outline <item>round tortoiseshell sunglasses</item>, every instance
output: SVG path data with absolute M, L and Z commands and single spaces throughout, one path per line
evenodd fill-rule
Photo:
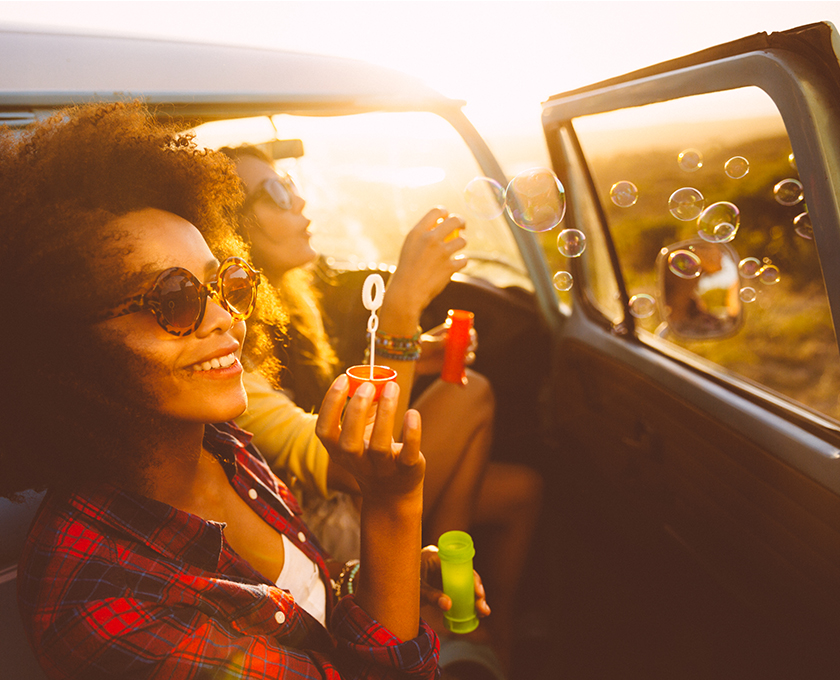
M 176 336 L 187 336 L 198 328 L 204 317 L 208 296 L 229 312 L 235 322 L 247 319 L 255 309 L 260 274 L 241 258 L 231 256 L 222 262 L 213 281 L 205 285 L 187 269 L 175 267 L 163 271 L 148 292 L 127 298 L 116 307 L 101 315 L 97 320 L 102 321 L 146 310 L 154 314 L 159 324 L 166 332 Z

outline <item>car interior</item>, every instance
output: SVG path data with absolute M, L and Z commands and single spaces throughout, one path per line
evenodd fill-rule
M 497 400 L 493 458 L 533 466 L 545 480 L 545 503 L 520 594 L 512 680 L 551 678 L 823 678 L 840 671 L 834 641 L 840 625 L 840 368 L 836 329 L 840 311 L 840 278 L 834 274 L 840 253 L 840 39 L 834 26 L 824 23 L 749 37 L 552 97 L 542 104 L 547 170 L 559 183 L 557 219 L 545 229 L 521 193 L 504 191 L 533 168 L 503 168 L 460 110 L 461 104 L 397 79 L 369 92 L 354 86 L 340 62 L 313 62 L 308 88 L 323 74 L 325 92 L 271 93 L 232 85 L 174 102 L 173 88 L 99 87 L 143 94 L 207 148 L 257 143 L 301 186 L 319 253 L 316 282 L 342 364 L 358 363 L 365 350 L 365 310 L 360 293 L 368 273 L 393 273 L 405 233 L 433 205 L 442 204 L 466 217 L 469 263 L 422 315 L 424 330 L 442 324 L 449 309 L 472 310 L 479 341 L 474 369 L 490 378 Z M 27 645 L 14 602 L 17 558 L 42 494 L 29 491 L 19 503 L 0 498 L 0 676 L 30 680 L 44 677 Z M 19 126 L 82 94 L 22 93 L 0 79 L 0 121 Z M 266 55 L 221 52 L 208 63 L 210 71 L 226 61 L 241 66 Z M 491 526 L 476 528 L 476 569 L 494 558 L 479 549 Z M 163 54 L 173 46 L 129 44 L 130 50 Z M 97 70 L 79 51 L 79 68 Z M 263 74 L 284 67 L 261 62 Z

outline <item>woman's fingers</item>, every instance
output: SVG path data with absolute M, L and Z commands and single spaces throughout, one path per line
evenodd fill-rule
M 395 416 L 398 404 L 399 386 L 394 382 L 389 382 L 384 387 L 377 406 L 377 411 L 370 437 L 369 448 L 372 453 L 387 457 L 391 455 L 393 440 L 392 436 Z
M 459 235 L 467 227 L 463 218 L 455 214 L 450 214 L 444 207 L 436 207 L 428 212 L 415 226 L 409 234 L 404 245 L 410 250 L 415 247 L 426 248 L 433 244 L 443 244 L 443 252 L 450 257 L 466 246 L 466 240 Z M 425 241 L 427 245 L 420 245 Z
M 427 230 L 435 227 L 437 223 L 445 219 L 449 216 L 448 210 L 442 206 L 436 206 L 428 211 L 418 222 L 415 226 Z
M 337 443 L 341 430 L 341 418 L 349 387 L 348 377 L 342 373 L 332 384 L 328 390 L 322 402 L 316 425 L 316 435 L 326 446 L 330 443 Z
M 487 603 L 485 590 L 479 574 L 474 569 L 474 578 L 476 601 L 476 611 L 479 617 L 487 617 L 491 612 L 489 605 Z
M 426 336 L 430 336 L 430 341 L 433 339 L 438 339 L 445 338 L 448 332 L 448 329 L 445 323 L 437 326 L 427 331 L 426 331 L 421 335 Z
M 343 457 L 347 455 L 358 457 L 364 453 L 366 448 L 367 431 L 369 427 L 369 415 L 372 411 L 373 400 L 375 389 L 369 382 L 362 383 L 348 402 L 347 397 L 349 389 L 347 376 L 341 375 L 332 384 L 323 401 L 316 425 L 316 434 L 327 448 L 331 456 L 336 455 Z
M 415 465 L 419 460 L 421 456 L 420 450 L 421 436 L 421 422 L 420 413 L 413 409 L 409 409 L 404 416 L 403 431 L 403 441 L 399 456 L 400 463 L 407 466 Z
M 340 440 L 341 447 L 350 450 L 358 450 L 363 443 L 365 432 L 368 422 L 368 414 L 373 402 L 375 387 L 370 382 L 363 382 L 358 388 L 345 407 Z
M 440 590 L 432 586 L 426 582 L 421 582 L 421 601 L 426 604 L 436 607 L 445 612 L 452 608 L 452 599 Z
M 478 347 L 478 336 L 477 332 L 474 327 L 471 327 L 469 334 L 469 344 L 466 351 L 474 353 Z
M 443 611 L 448 611 L 452 606 L 451 598 L 440 589 L 429 583 L 428 579 L 421 580 L 421 597 L 424 602 L 431 605 L 436 606 Z M 483 618 L 490 615 L 491 611 L 486 599 L 486 594 L 480 577 L 478 573 L 474 571 L 475 597 L 475 602 L 476 612 L 479 617 Z

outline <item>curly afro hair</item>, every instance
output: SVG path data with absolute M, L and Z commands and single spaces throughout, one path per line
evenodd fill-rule
M 149 395 L 137 393 L 138 358 L 128 355 L 126 348 L 97 335 L 88 321 L 137 290 L 139 274 L 127 275 L 121 264 L 132 243 L 131 236 L 112 227 L 115 218 L 140 209 L 155 208 L 173 213 L 194 224 L 218 259 L 237 254 L 250 260 L 248 249 L 234 228 L 243 194 L 232 164 L 223 154 L 197 148 L 191 135 L 155 121 L 143 104 L 135 103 L 89 104 L 62 111 L 21 131 L 0 130 L 0 230 L 0 305 L 7 323 L 0 345 L 7 364 L 3 382 L 7 397 L 0 428 L 0 496 L 14 497 L 21 490 L 63 486 L 73 489 L 84 483 L 111 480 L 144 470 L 146 441 L 165 426 L 154 417 Z M 263 276 L 257 313 L 249 319 L 243 364 L 272 376 L 273 339 L 284 327 L 285 315 L 272 288 Z

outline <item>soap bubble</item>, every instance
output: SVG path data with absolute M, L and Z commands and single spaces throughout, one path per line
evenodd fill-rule
M 486 219 L 493 219 L 501 215 L 504 210 L 504 190 L 500 183 L 489 177 L 477 177 L 470 181 L 465 188 L 464 195 L 467 206 L 476 216 Z
M 762 267 L 762 263 L 757 258 L 751 257 L 747 257 L 740 261 L 739 266 L 739 272 L 742 277 L 748 279 L 755 278 L 759 273 Z
M 519 173 L 510 182 L 505 190 L 506 210 L 513 221 L 522 228 L 532 232 L 542 232 L 552 229 L 560 223 L 564 216 L 566 207 L 564 187 L 552 171 L 544 168 L 534 168 Z
M 642 319 L 647 318 L 653 315 L 656 308 L 656 304 L 654 299 L 651 295 L 645 294 L 637 294 L 630 298 L 629 303 L 630 313 L 636 318 Z
M 731 241 L 735 236 L 737 232 L 737 228 L 733 225 L 729 223 L 720 223 L 714 227 L 714 238 L 712 242 L 719 243 L 725 243 Z
M 689 187 L 685 187 L 677 190 L 669 197 L 669 209 L 672 215 L 679 220 L 684 221 L 691 221 L 699 217 L 705 205 L 705 199 L 698 189 Z
M 586 238 L 582 231 L 575 229 L 564 229 L 558 236 L 557 244 L 560 253 L 566 257 L 579 257 L 584 251 L 586 247 Z
M 749 161 L 745 158 L 740 156 L 736 156 L 731 158 L 725 163 L 724 168 L 726 175 L 733 179 L 740 179 L 746 176 L 749 171 Z
M 553 284 L 556 289 L 560 291 L 569 291 L 573 285 L 573 277 L 571 273 L 564 271 L 559 271 L 553 275 Z
M 803 188 L 801 182 L 793 178 L 789 178 L 783 180 L 776 184 L 773 190 L 776 201 L 782 205 L 787 206 L 791 206 L 795 205 L 801 201 L 803 197 Z
M 678 154 L 678 163 L 681 169 L 687 172 L 695 172 L 703 166 L 703 157 L 700 151 L 693 149 L 686 149 Z
M 612 201 L 616 206 L 625 208 L 634 205 L 638 199 L 638 189 L 632 182 L 626 181 L 619 181 L 612 186 L 610 192 L 610 197 Z
M 680 249 L 671 252 L 668 258 L 668 265 L 671 272 L 678 277 L 684 279 L 692 279 L 700 276 L 702 269 L 702 265 L 700 257 L 695 253 L 689 250 Z
M 757 294 L 755 289 L 749 286 L 746 286 L 741 288 L 739 292 L 739 296 L 742 301 L 746 303 L 750 303 L 755 301 L 757 297 Z
M 780 279 L 780 270 L 774 265 L 770 264 L 762 267 L 758 274 L 758 278 L 763 284 L 770 285 L 776 284 Z
M 725 201 L 714 203 L 703 210 L 698 219 L 698 234 L 706 241 L 714 243 L 722 243 L 730 241 L 736 236 L 740 223 L 740 216 L 739 209 L 733 204 Z
M 794 224 L 796 234 L 805 239 L 812 240 L 813 238 L 813 231 L 811 219 L 809 213 L 805 211 L 796 216 L 793 221 L 793 226 Z

